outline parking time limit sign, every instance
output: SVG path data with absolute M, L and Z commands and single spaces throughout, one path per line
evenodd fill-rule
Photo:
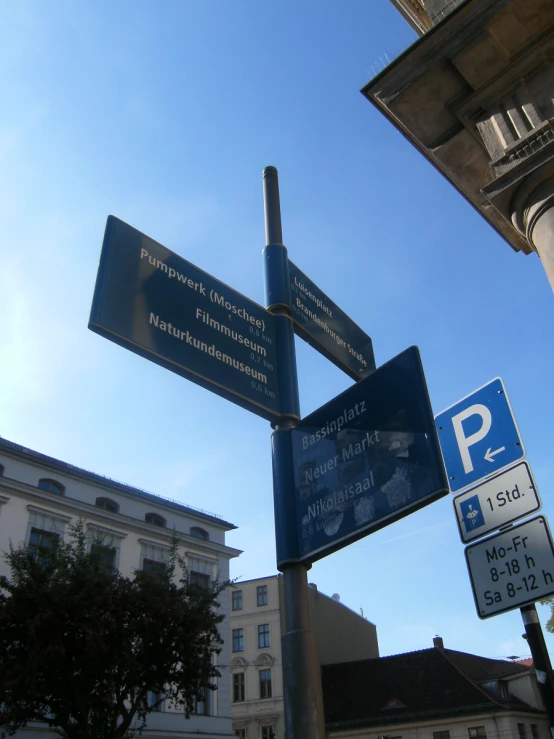
M 506 531 L 466 547 L 465 555 L 478 616 L 483 619 L 533 603 L 554 593 L 554 546 L 545 516 L 537 516 Z

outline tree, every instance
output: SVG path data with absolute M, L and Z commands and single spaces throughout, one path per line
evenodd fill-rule
M 539 601 L 540 605 L 549 606 L 551 609 L 550 617 L 546 624 L 546 628 L 548 632 L 554 633 L 554 596 L 548 596 L 548 597 Z
M 43 722 L 67 739 L 122 739 L 145 724 L 146 715 L 157 707 L 151 700 L 157 693 L 158 701 L 169 700 L 188 717 L 206 690 L 215 689 L 212 679 L 220 675 L 213 663 L 213 655 L 219 653 L 222 641 L 217 627 L 224 617 L 216 612 L 218 595 L 226 585 L 215 584 L 205 588 L 191 582 L 174 541 L 170 562 L 151 572 L 137 571 L 130 580 L 105 565 L 99 553 L 101 547 L 88 548 L 83 522 L 74 525 L 68 542 L 53 536 L 46 556 L 32 557 L 25 547 L 13 548 L 5 556 L 12 574 L 0 577 L 0 736 L 10 736 L 31 721 Z

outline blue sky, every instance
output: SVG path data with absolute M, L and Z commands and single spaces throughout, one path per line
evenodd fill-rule
M 538 258 L 515 253 L 360 94 L 359 89 L 391 58 L 416 40 L 412 31 L 386 0 L 268 2 L 211 0 L 174 2 L 82 2 L 9 0 L 0 7 L 0 82 L 4 103 L 0 129 L 0 308 L 1 340 L 0 435 L 84 468 L 219 514 L 239 527 L 227 540 L 245 553 L 233 563 L 233 577 L 261 577 L 275 572 L 269 423 L 88 331 L 87 324 L 106 216 L 116 215 L 253 300 L 263 304 L 262 251 L 264 231 L 261 172 L 267 164 L 279 169 L 284 239 L 291 259 L 372 337 L 378 365 L 414 344 L 419 345 L 435 413 L 496 376 L 504 378 L 548 517 L 554 467 L 551 445 L 554 402 L 552 293 Z M 519 610 L 484 621 L 477 619 L 450 497 L 314 564 L 309 580 L 377 624 L 382 655 L 430 647 L 437 633 L 448 647 L 490 656 L 528 655 Z M 352 385 L 348 377 L 308 346 L 296 340 L 302 414 L 306 415 Z

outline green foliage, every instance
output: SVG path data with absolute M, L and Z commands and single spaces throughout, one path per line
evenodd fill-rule
M 189 582 L 185 566 L 174 541 L 170 562 L 152 574 L 139 571 L 130 579 L 106 568 L 99 558 L 89 553 L 83 522 L 72 528 L 69 542 L 57 539 L 47 556 L 36 562 L 24 547 L 11 549 L 6 558 L 10 568 L 10 577 L 0 577 L 0 732 L 2 737 L 11 735 L 30 721 L 41 721 L 67 739 L 122 739 L 144 725 L 146 716 L 153 709 L 148 704 L 148 691 L 157 692 L 189 716 L 204 687 L 215 688 L 211 680 L 219 675 L 212 660 L 222 642 L 217 627 L 224 617 L 216 613 L 218 595 L 226 585 L 215 584 L 207 590 Z
M 550 606 L 551 611 L 550 616 L 546 624 L 546 628 L 548 632 L 554 633 L 554 596 L 548 596 L 548 597 L 539 601 L 541 605 L 546 606 Z

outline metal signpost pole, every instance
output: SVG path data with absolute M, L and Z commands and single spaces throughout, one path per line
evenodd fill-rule
M 266 285 L 266 306 L 275 317 L 278 372 L 282 415 L 276 423 L 273 441 L 274 491 L 276 509 L 294 511 L 294 493 L 291 455 L 287 453 L 287 437 L 300 419 L 300 413 L 288 266 L 287 249 L 282 243 L 282 234 L 277 170 L 273 167 L 266 167 L 263 173 L 266 243 L 264 254 Z M 321 681 L 315 636 L 310 628 L 307 572 L 311 565 L 300 562 L 292 562 L 279 567 L 283 572 L 286 630 L 282 638 L 283 678 L 286 733 L 287 739 L 325 739 Z M 276 531 L 277 542 L 291 539 L 296 533 L 296 522 L 292 515 L 287 517 L 287 531 Z
M 324 739 L 325 733 L 321 679 L 316 640 L 310 626 L 308 572 L 313 562 L 443 496 L 448 490 L 418 348 L 411 347 L 376 370 L 372 341 L 329 297 L 289 260 L 282 236 L 277 169 L 267 166 L 263 172 L 266 243 L 264 258 L 266 305 L 265 309 L 116 217 L 108 216 L 89 323 L 90 330 L 272 422 L 272 453 L 277 567 L 283 574 L 285 632 L 282 638 L 284 702 L 287 739 Z M 295 332 L 358 383 L 301 421 L 295 351 Z M 534 554 L 533 567 L 544 564 L 543 579 L 554 583 L 554 546 L 544 518 L 531 522 L 542 541 L 546 537 L 552 561 Z M 487 463 L 507 449 L 496 440 L 484 457 Z M 332 471 L 321 490 L 313 482 L 325 467 Z M 486 430 L 463 439 L 466 450 L 486 435 Z M 322 495 L 307 505 L 306 487 Z M 483 412 L 482 402 L 460 414 Z M 554 587 L 543 589 L 543 597 L 554 593 Z M 483 554 L 472 546 L 475 561 Z M 324 445 L 319 430 L 326 429 Z
M 552 668 L 541 626 L 534 603 L 520 608 L 525 630 L 526 636 L 530 649 L 537 678 L 539 689 L 548 717 L 551 735 L 554 739 L 554 678 L 552 672 Z

